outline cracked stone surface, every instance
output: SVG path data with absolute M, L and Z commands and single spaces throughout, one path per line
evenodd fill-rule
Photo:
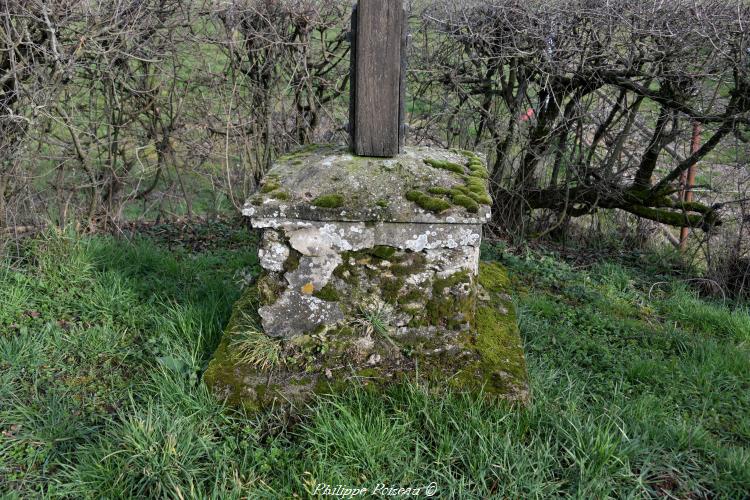
M 334 324 L 344 319 L 343 314 L 338 304 L 334 302 L 328 302 L 290 288 L 284 292 L 273 305 L 260 307 L 258 311 L 263 323 L 265 333 L 272 337 L 281 337 L 290 338 L 312 330 L 319 325 Z
M 307 257 L 309 256 L 304 256 L 300 258 L 298 267 L 293 271 L 287 272 L 284 276 L 286 280 L 292 289 L 300 290 L 306 286 L 312 286 L 312 290 L 319 290 L 325 286 L 329 281 L 334 270 L 342 263 L 342 259 L 340 255 L 335 253 L 328 255 Z
M 263 331 L 274 337 L 288 337 L 315 330 L 342 320 L 347 316 L 346 307 L 341 308 L 339 303 L 329 303 L 313 296 L 329 284 L 346 297 L 362 294 L 379 295 L 379 290 L 385 287 L 394 288 L 393 280 L 400 280 L 401 284 L 393 293 L 404 295 L 418 290 L 423 300 L 410 300 L 410 306 L 415 309 L 423 309 L 426 300 L 430 298 L 432 285 L 436 279 L 445 279 L 465 270 L 472 277 L 478 270 L 481 226 L 468 224 L 378 223 L 371 224 L 329 221 L 325 222 L 252 218 L 253 226 L 264 228 L 262 266 L 266 271 L 282 274 L 286 289 L 277 301 L 260 309 Z M 398 265 L 388 259 L 355 258 L 352 253 L 369 251 L 380 247 L 389 247 L 400 260 Z M 334 272 L 344 264 L 348 267 L 364 267 L 365 271 L 355 276 L 346 276 L 349 270 L 342 271 L 342 277 L 334 278 Z M 300 252 L 295 268 L 282 273 L 286 264 L 280 257 L 289 258 L 292 252 Z M 396 326 L 403 327 L 416 317 L 398 310 L 396 314 Z
M 417 252 L 427 249 L 470 247 L 480 247 L 482 232 L 480 224 L 399 223 L 379 222 L 367 224 L 346 221 L 336 222 L 302 221 L 296 219 L 251 217 L 251 222 L 254 228 L 282 230 L 288 237 L 290 246 L 304 255 L 320 255 L 346 251 L 355 251 L 379 245 L 391 246 Z

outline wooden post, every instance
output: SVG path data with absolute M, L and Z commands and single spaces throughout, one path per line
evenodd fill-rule
M 352 16 L 351 59 L 350 131 L 352 146 L 356 155 L 383 157 L 394 156 L 402 150 L 404 135 L 403 114 L 406 44 L 407 32 L 402 0 L 361 0 L 354 8 Z
M 681 176 L 681 200 L 685 202 L 693 202 L 693 188 L 695 184 L 696 170 L 696 164 L 691 164 L 687 172 L 683 172 Z M 702 128 L 699 122 L 693 122 L 693 132 L 691 140 L 691 155 L 696 153 L 700 148 L 700 141 Z M 680 237 L 679 244 L 681 252 L 685 252 L 687 248 L 687 244 L 689 232 L 689 227 L 682 227 L 680 231 Z

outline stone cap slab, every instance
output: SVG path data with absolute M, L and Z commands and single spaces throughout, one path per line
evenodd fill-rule
M 489 221 L 491 200 L 487 185 L 488 172 L 484 161 L 479 155 L 466 151 L 424 147 L 406 147 L 403 153 L 393 158 L 356 157 L 344 146 L 322 145 L 310 145 L 296 152 L 279 158 L 265 176 L 258 190 L 244 205 L 243 214 L 255 220 L 282 218 L 321 221 L 440 223 L 445 224 L 481 224 Z

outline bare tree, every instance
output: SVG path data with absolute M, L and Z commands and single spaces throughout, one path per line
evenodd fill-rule
M 349 3 L 337 0 L 234 0 L 229 2 L 169 0 L 0 0 L 0 224 L 12 225 L 45 219 L 61 225 L 77 222 L 93 227 L 122 220 L 138 204 L 138 214 L 161 217 L 205 211 L 207 196 L 215 203 L 241 204 L 275 156 L 305 142 L 346 141 Z M 487 151 L 490 157 L 497 226 L 516 228 L 539 215 L 553 219 L 552 225 L 604 209 L 616 209 L 670 225 L 709 228 L 721 223 L 720 210 L 733 200 L 698 183 L 693 201 L 681 191 L 680 178 L 695 161 L 710 163 L 746 138 L 749 117 L 747 21 L 749 8 L 741 1 L 685 0 L 630 2 L 623 0 L 476 0 L 460 3 L 441 1 L 412 5 L 408 100 L 409 141 Z M 693 124 L 702 126 L 701 147 L 692 153 L 689 146 Z
M 669 225 L 709 228 L 720 222 L 716 206 L 699 201 L 687 202 L 678 198 L 680 177 L 693 163 L 707 158 L 726 137 L 743 135 L 749 123 L 748 28 L 750 8 L 743 2 L 673 0 L 665 2 L 523 0 L 507 2 L 482 1 L 459 5 L 442 1 L 425 10 L 424 21 L 440 35 L 426 42 L 423 50 L 432 52 L 432 71 L 426 73 L 424 86 L 437 85 L 451 90 L 454 117 L 466 116 L 471 125 L 454 128 L 476 130 L 476 137 L 460 137 L 458 142 L 490 145 L 494 157 L 493 186 L 498 215 L 504 224 L 533 209 L 549 209 L 563 217 L 589 214 L 599 209 L 619 209 Z M 701 148 L 682 157 L 674 152 L 689 134 L 693 123 L 700 123 L 708 134 Z
M 9 223 L 8 205 L 22 202 L 29 179 L 28 173 L 21 168 L 24 140 L 29 129 L 38 126 L 50 103 L 54 103 L 60 89 L 69 78 L 82 42 L 76 38 L 61 37 L 60 26 L 75 24 L 76 12 L 68 1 L 16 0 L 2 0 L 0 6 L 0 229 Z

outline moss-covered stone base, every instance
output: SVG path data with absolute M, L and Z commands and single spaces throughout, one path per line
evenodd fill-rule
M 281 403 L 301 403 L 316 393 L 334 392 L 350 386 L 354 378 L 377 387 L 405 377 L 423 376 L 440 385 L 447 385 L 456 390 L 474 392 L 483 389 L 486 395 L 524 403 L 529 397 L 524 356 L 513 305 L 508 292 L 508 277 L 503 267 L 495 263 L 482 263 L 476 284 L 472 276 L 459 273 L 434 282 L 427 308 L 414 313 L 421 326 L 400 330 L 389 330 L 386 324 L 391 310 L 388 302 L 363 302 L 362 310 L 351 320 L 287 339 L 278 339 L 279 362 L 267 368 L 238 359 L 234 342 L 256 329 L 260 322 L 258 317 L 259 293 L 256 288 L 249 289 L 237 304 L 220 345 L 203 377 L 217 396 L 234 405 L 253 410 Z M 465 304 L 447 291 L 466 282 L 476 291 L 468 295 Z M 389 300 L 404 306 L 415 291 L 399 288 Z M 375 258 L 386 259 L 395 257 L 386 248 L 375 249 Z M 337 270 L 340 277 L 355 276 L 358 270 L 347 267 Z M 469 328 L 455 328 L 451 320 L 457 316 Z M 397 261 L 391 267 L 410 263 Z

